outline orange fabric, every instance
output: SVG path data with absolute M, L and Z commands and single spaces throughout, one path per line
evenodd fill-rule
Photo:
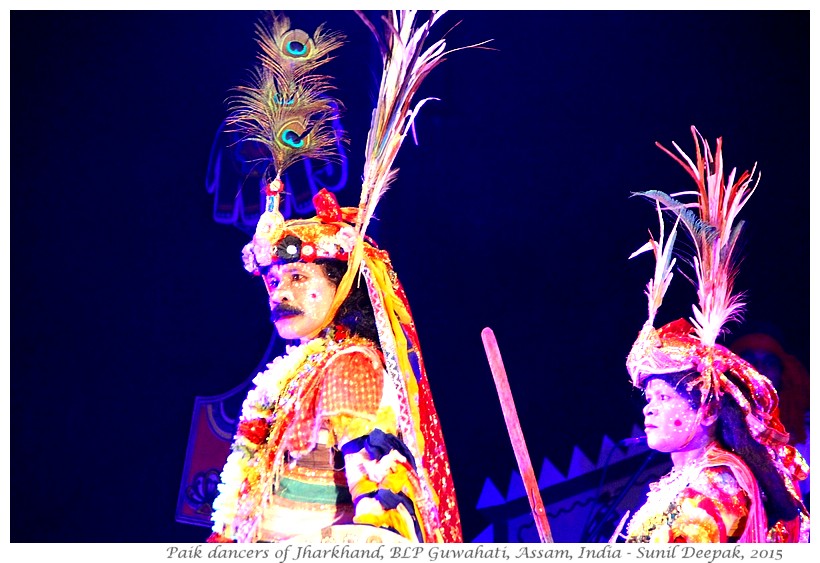
M 381 401 L 383 390 L 383 370 L 380 362 L 373 352 L 366 353 L 358 348 L 337 355 L 327 364 L 316 412 L 322 418 L 342 413 L 375 419 Z M 379 362 L 376 366 L 373 362 Z
M 350 339 L 339 343 L 340 349 L 334 351 L 308 376 L 299 384 L 300 402 L 292 405 L 296 411 L 292 413 L 293 421 L 288 423 L 287 434 L 282 441 L 293 456 L 300 457 L 315 447 L 323 420 L 335 414 L 351 414 L 357 417 L 375 420 L 383 387 L 381 363 L 378 368 L 373 366 L 373 361 L 378 361 L 378 355 L 374 350 L 363 347 L 361 339 Z M 372 385 L 376 387 L 367 390 Z

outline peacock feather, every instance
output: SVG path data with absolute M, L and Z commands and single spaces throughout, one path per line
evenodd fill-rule
M 270 12 L 269 23 L 258 22 L 256 26 L 257 42 L 260 48 L 257 66 L 253 69 L 248 83 L 234 88 L 235 94 L 229 100 L 230 115 L 227 120 L 227 130 L 241 134 L 243 139 L 261 143 L 269 150 L 277 181 L 291 164 L 305 158 L 337 159 L 337 135 L 332 125 L 342 108 L 341 103 L 327 94 L 332 88 L 329 77 L 315 72 L 318 67 L 333 59 L 329 54 L 344 43 L 344 36 L 338 32 L 330 32 L 320 25 L 312 37 L 300 29 L 291 29 L 289 17 Z

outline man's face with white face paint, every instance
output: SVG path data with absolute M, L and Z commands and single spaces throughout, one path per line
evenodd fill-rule
M 336 287 L 327 276 L 322 265 L 313 263 L 293 262 L 280 265 L 273 265 L 263 277 L 269 295 L 273 321 L 280 337 L 285 339 L 306 341 L 308 335 L 322 327 L 336 292 Z
M 701 426 L 698 410 L 691 405 L 688 400 L 681 396 L 675 388 L 665 381 L 656 378 L 650 380 L 647 384 L 644 392 L 647 403 L 643 410 L 648 447 L 657 451 L 669 453 L 683 451 L 689 447 L 692 442 L 701 443 L 696 439 L 707 430 Z

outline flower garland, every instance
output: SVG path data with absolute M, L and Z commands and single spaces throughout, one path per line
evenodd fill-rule
M 213 534 L 208 541 L 254 541 L 260 513 L 258 507 L 265 504 L 270 494 L 278 471 L 279 449 L 282 436 L 295 404 L 311 385 L 304 380 L 313 376 L 329 355 L 329 338 L 315 338 L 304 344 L 286 347 L 286 355 L 278 357 L 253 379 L 255 387 L 250 390 L 243 404 L 236 434 L 221 475 L 221 482 L 217 487 L 219 494 L 213 503 Z

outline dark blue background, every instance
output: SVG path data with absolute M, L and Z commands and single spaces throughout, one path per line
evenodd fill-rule
M 809 365 L 809 12 L 482 11 L 447 14 L 439 31 L 463 19 L 447 38 L 453 47 L 491 38 L 497 51 L 470 50 L 454 53 L 430 77 L 422 93 L 442 98 L 425 106 L 417 123 L 420 147 L 407 142 L 398 159 L 399 179 L 381 202 L 374 233 L 389 252 L 409 295 L 452 464 L 467 541 L 487 525 L 474 507 L 485 476 L 505 486 L 515 462 L 480 340 L 480 329 L 490 325 L 497 335 L 536 472 L 545 456 L 565 471 L 575 444 L 595 460 L 603 434 L 620 440 L 639 422 L 639 397 L 630 388 L 623 361 L 645 317 L 644 285 L 653 271 L 651 258 L 626 259 L 657 226 L 652 205 L 629 197 L 630 192 L 655 188 L 671 192 L 692 187 L 687 175 L 654 142 L 694 151 L 689 129 L 694 123 L 711 142 L 724 136 L 726 164 L 745 170 L 758 161 L 763 181 L 742 215 L 748 220 L 746 256 L 737 287 L 749 295 L 748 319 L 775 322 L 785 332 L 787 348 Z M 271 334 L 263 286 L 242 269 L 239 255 L 248 237 L 237 229 L 214 222 L 205 177 L 211 143 L 225 113 L 224 97 L 254 63 L 253 28 L 258 12 L 15 11 L 11 13 L 11 540 L 15 542 L 186 542 L 204 539 L 208 530 L 173 521 L 194 398 L 222 393 L 246 380 L 264 353 Z M 344 206 L 355 203 L 376 79 L 376 45 L 355 13 L 289 12 L 296 26 L 310 30 L 323 21 L 349 35 L 349 43 L 326 69 L 336 78 L 350 136 L 351 182 L 339 198 Z M 689 315 L 695 292 L 678 274 L 658 321 Z

